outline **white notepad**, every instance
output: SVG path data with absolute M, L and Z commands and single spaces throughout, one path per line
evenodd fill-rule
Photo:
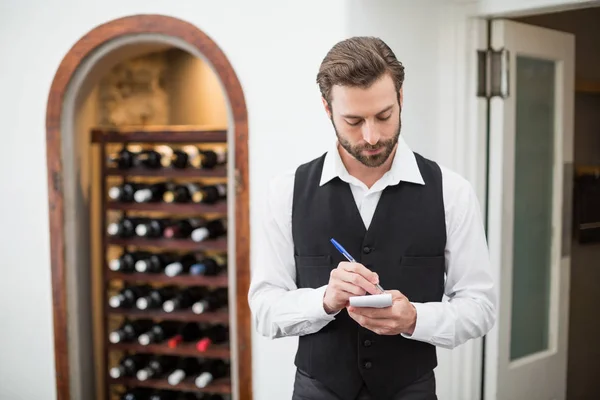
M 354 307 L 362 307 L 383 308 L 388 307 L 392 305 L 392 295 L 388 293 L 373 295 L 357 296 L 349 297 L 350 305 Z

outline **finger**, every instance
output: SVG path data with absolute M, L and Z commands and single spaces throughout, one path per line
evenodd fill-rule
M 352 272 L 345 270 L 340 270 L 335 273 L 336 278 L 340 280 L 357 286 L 361 288 L 365 291 L 371 294 L 375 294 L 379 293 L 379 291 L 374 284 L 370 282 L 361 275 L 357 273 Z
M 331 271 L 331 276 L 332 280 L 341 282 L 345 282 L 356 286 L 360 288 L 365 292 L 372 294 L 378 293 L 376 288 L 373 284 L 369 282 L 360 275 L 356 273 L 350 272 L 342 268 L 338 268 Z
M 370 319 L 370 318 L 358 315 L 354 315 L 353 319 L 362 326 L 366 328 L 379 334 L 382 332 L 390 330 L 390 328 L 392 325 L 392 321 L 388 320 L 380 319 L 379 320 L 375 319 Z
M 378 275 L 374 272 L 370 270 L 363 265 L 359 263 L 340 263 L 339 267 L 340 267 L 344 270 L 355 273 L 360 275 L 370 282 L 374 284 L 379 284 L 379 279 Z
M 331 287 L 340 292 L 348 296 L 362 296 L 366 293 L 364 289 L 360 287 L 350 283 L 339 280 L 335 280 L 331 285 Z
M 345 271 L 341 271 L 340 275 L 340 279 L 343 281 L 359 287 L 370 294 L 376 294 L 380 292 L 375 285 L 367 280 L 363 276 L 356 273 Z
M 348 314 L 358 323 L 362 326 L 373 331 L 377 331 L 379 332 L 387 330 L 391 326 L 393 322 L 388 319 L 375 319 L 348 311 Z
M 394 300 L 407 299 L 405 295 L 403 295 L 400 291 L 396 290 L 388 290 L 384 292 L 392 295 L 392 300 Z
M 372 319 L 388 319 L 392 318 L 392 307 L 379 308 L 367 307 L 357 307 L 349 306 L 348 311 L 361 316 Z

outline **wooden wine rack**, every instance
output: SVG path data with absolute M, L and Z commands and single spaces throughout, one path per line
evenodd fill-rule
M 218 178 L 224 182 L 227 178 L 227 165 L 221 165 L 211 169 L 186 168 L 182 169 L 167 168 L 147 169 L 140 167 L 128 169 L 111 168 L 107 166 L 108 147 L 133 144 L 148 145 L 159 144 L 176 146 L 186 144 L 202 145 L 207 144 L 227 144 L 227 134 L 226 130 L 178 129 L 163 127 L 159 129 L 145 129 L 110 130 L 94 129 L 91 133 L 92 143 L 99 145 L 100 158 L 101 184 L 102 269 L 103 285 L 102 298 L 104 345 L 104 386 L 107 399 L 111 399 L 112 388 L 119 385 L 128 388 L 141 387 L 176 391 L 218 393 L 227 395 L 232 393 L 232 377 L 217 379 L 204 388 L 198 388 L 188 379 L 173 387 L 164 379 L 141 381 L 134 378 L 113 379 L 109 375 L 111 353 L 128 354 L 142 353 L 146 354 L 227 359 L 231 361 L 232 353 L 229 345 L 236 337 L 236 332 L 230 331 L 230 343 L 214 345 L 203 352 L 198 351 L 192 344 L 184 344 L 171 349 L 165 344 L 140 345 L 136 343 L 110 343 L 108 339 L 110 318 L 142 319 L 223 324 L 230 327 L 231 317 L 229 307 L 219 310 L 198 315 L 185 310 L 168 313 L 159 310 L 113 309 L 108 306 L 109 285 L 114 282 L 164 285 L 168 284 L 181 287 L 198 286 L 220 288 L 229 287 L 228 275 L 205 276 L 182 275 L 171 277 L 162 274 L 114 272 L 108 269 L 108 252 L 110 247 L 165 250 L 180 252 L 210 251 L 227 253 L 228 247 L 227 236 L 197 243 L 189 239 L 147 239 L 135 237 L 126 239 L 109 237 L 106 231 L 109 212 L 126 214 L 133 212 L 139 215 L 146 213 L 156 213 L 176 218 L 195 217 L 207 214 L 227 216 L 227 199 L 213 204 L 171 203 L 125 203 L 109 200 L 107 194 L 108 180 L 131 179 L 142 181 L 147 178 L 173 179 L 184 181 L 196 181 L 205 178 Z M 234 258 L 228 256 L 228 274 L 230 265 L 235 263 Z M 252 368 L 248 365 L 241 365 L 237 368 Z M 236 373 L 231 362 L 231 374 Z M 228 197 L 236 194 L 228 190 Z M 252 395 L 242 395 L 247 398 Z

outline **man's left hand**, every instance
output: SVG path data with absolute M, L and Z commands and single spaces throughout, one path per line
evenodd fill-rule
M 380 335 L 397 335 L 402 333 L 412 335 L 414 331 L 416 323 L 416 309 L 402 293 L 396 290 L 386 291 L 392 295 L 392 305 L 385 308 L 358 307 L 348 306 L 347 309 L 349 315 L 362 326 Z

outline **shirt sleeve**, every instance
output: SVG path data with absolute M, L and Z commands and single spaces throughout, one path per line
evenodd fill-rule
M 315 289 L 309 288 L 298 288 L 296 284 L 296 272 L 291 223 L 295 171 L 290 171 L 274 178 L 269 185 L 266 206 L 263 212 L 261 224 L 262 233 L 258 247 L 257 260 L 254 264 L 248 299 L 255 327 L 261 335 L 271 338 L 290 336 L 299 336 L 317 332 L 335 318 L 335 314 L 328 315 L 323 308 L 323 299 L 327 285 Z
M 441 302 L 421 303 L 411 303 L 416 307 L 417 317 L 415 329 L 412 335 L 403 334 L 404 337 L 429 343 L 444 348 L 451 349 L 471 339 L 483 336 L 492 328 L 496 320 L 496 296 L 484 228 L 479 203 L 472 186 L 465 180 L 452 172 L 442 169 L 444 176 L 444 198 L 446 214 L 447 242 L 445 251 L 446 265 L 445 299 Z

